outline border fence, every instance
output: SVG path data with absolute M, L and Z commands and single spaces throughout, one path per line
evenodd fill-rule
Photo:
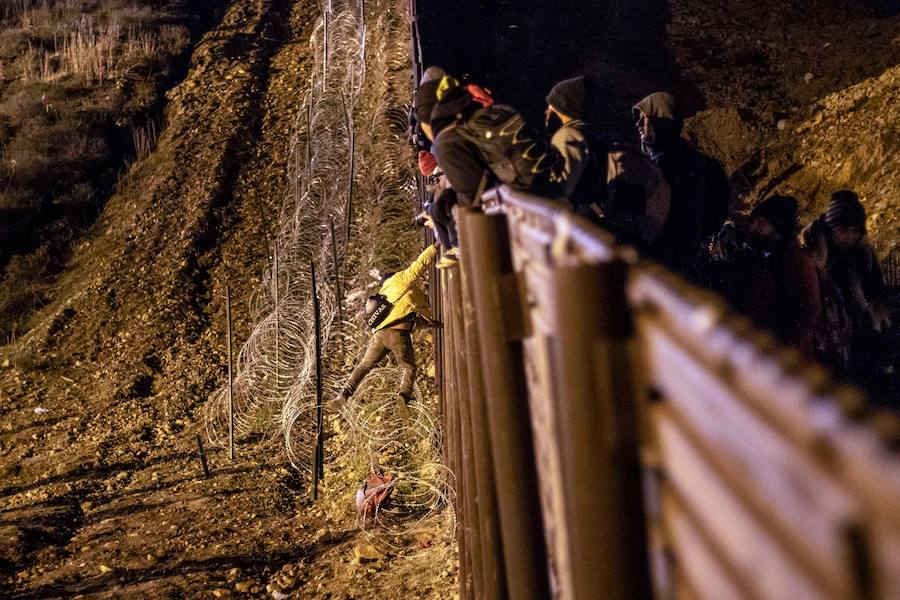
M 605 232 L 552 201 L 503 186 L 488 193 L 483 212 L 460 210 L 461 261 L 432 280 L 444 331 L 436 349 L 444 418 L 445 460 L 456 475 L 461 598 L 469 598 L 867 598 L 900 598 L 900 480 L 895 419 L 868 412 L 864 398 L 730 311 L 716 295 L 698 289 L 614 242 Z

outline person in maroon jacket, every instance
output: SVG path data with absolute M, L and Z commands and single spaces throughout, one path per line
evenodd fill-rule
M 822 311 L 818 272 L 811 256 L 798 242 L 797 199 L 785 196 L 771 196 L 760 203 L 753 209 L 745 225 L 742 243 L 733 244 L 738 251 L 732 255 L 728 269 L 727 295 L 734 307 L 744 313 L 759 326 L 769 329 L 783 342 L 795 346 L 811 358 L 815 357 L 816 330 Z

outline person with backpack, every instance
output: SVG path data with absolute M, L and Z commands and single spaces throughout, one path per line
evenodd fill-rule
M 350 398 L 366 375 L 382 361 L 389 353 L 393 354 L 403 373 L 399 391 L 401 410 L 405 417 L 407 404 L 411 401 L 416 370 L 416 365 L 411 333 L 418 317 L 431 320 L 426 294 L 418 285 L 418 281 L 425 273 L 429 264 L 436 258 L 438 245 L 434 244 L 425 249 L 411 265 L 403 271 L 383 274 L 377 295 L 370 296 L 366 303 L 367 322 L 373 333 L 363 357 L 351 373 L 347 381 L 333 402 L 334 406 L 341 406 Z
M 484 191 L 498 182 L 504 183 L 557 198 L 563 192 L 560 179 L 561 159 L 558 152 L 525 123 L 521 115 L 511 107 L 494 103 L 489 94 L 476 86 L 465 86 L 438 67 L 428 67 L 415 94 L 415 112 L 424 133 L 433 143 L 432 152 L 456 195 L 455 199 L 461 206 L 478 206 Z
M 703 282 L 705 278 L 702 265 L 706 240 L 717 233 L 728 215 L 729 188 L 727 178 L 721 165 L 711 158 L 703 154 L 681 137 L 683 119 L 672 95 L 657 91 L 637 103 L 632 110 L 640 138 L 642 150 L 661 171 L 671 189 L 671 205 L 665 227 L 651 247 L 651 253 L 677 272 L 696 282 Z

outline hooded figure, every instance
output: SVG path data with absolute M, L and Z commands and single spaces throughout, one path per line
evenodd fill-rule
M 816 331 L 821 315 L 821 307 L 818 276 L 811 257 L 800 246 L 796 236 L 798 207 L 796 199 L 786 196 L 770 196 L 754 207 L 741 233 L 732 226 L 724 226 L 722 237 L 728 237 L 735 250 L 727 257 L 725 294 L 736 309 L 746 314 L 754 323 L 771 331 L 783 342 L 795 346 L 811 358 L 816 355 Z
M 650 252 L 684 275 L 696 281 L 702 279 L 700 260 L 706 239 L 717 233 L 727 215 L 729 193 L 727 179 L 720 165 L 697 150 L 681 137 L 683 120 L 673 97 L 669 93 L 657 92 L 646 97 L 633 107 L 633 113 L 640 136 L 642 149 L 661 170 L 671 189 L 671 201 L 668 220 Z
M 590 80 L 582 75 L 556 83 L 546 98 L 545 124 L 553 146 L 560 154 L 562 159 L 560 177 L 564 187 L 563 192 L 573 205 L 576 211 L 590 218 L 597 217 L 588 207 L 601 201 L 605 192 L 607 146 L 587 126 L 586 122 L 593 99 L 593 92 Z
M 879 262 L 866 234 L 865 211 L 857 195 L 850 191 L 845 190 L 834 193 L 824 213 L 801 233 L 803 244 L 815 261 L 822 285 L 826 310 L 821 337 L 820 353 L 823 361 L 840 373 L 850 376 L 865 386 L 870 381 L 873 369 L 879 362 L 880 334 L 890 326 L 887 292 Z

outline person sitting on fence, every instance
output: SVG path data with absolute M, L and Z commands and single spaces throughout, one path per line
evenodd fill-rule
M 559 176 L 562 160 L 557 151 L 527 126 L 519 113 L 509 106 L 494 104 L 492 97 L 480 88 L 462 85 L 438 67 L 428 67 L 415 94 L 416 115 L 425 134 L 433 143 L 433 152 L 450 185 L 456 193 L 456 201 L 463 206 L 476 206 L 480 204 L 482 193 L 497 181 L 552 196 L 559 196 L 562 191 Z
M 703 281 L 701 262 L 705 241 L 717 232 L 727 217 L 729 194 L 727 178 L 720 164 L 700 152 L 681 136 L 683 121 L 672 96 L 668 93 L 658 92 L 647 96 L 632 108 L 640 137 L 642 149 L 661 170 L 671 189 L 671 204 L 666 225 L 651 249 L 652 254 L 681 274 L 695 281 Z
M 833 194 L 825 212 L 804 230 L 801 235 L 805 248 L 810 252 L 819 268 L 822 284 L 832 291 L 834 317 L 823 322 L 822 333 L 823 342 L 834 334 L 835 323 L 846 322 L 845 334 L 839 339 L 821 348 L 823 360 L 837 372 L 859 383 L 878 396 L 880 386 L 890 378 L 890 364 L 884 364 L 883 335 L 891 325 L 887 291 L 878 258 L 866 235 L 866 214 L 857 194 L 847 189 Z
M 333 402 L 335 406 L 341 406 L 351 397 L 365 376 L 383 360 L 389 352 L 393 354 L 402 372 L 399 394 L 402 401 L 399 405 L 404 417 L 408 414 L 406 408 L 412 397 L 416 366 L 411 333 L 418 318 L 431 319 L 426 295 L 418 285 L 418 281 L 425 273 L 428 266 L 437 256 L 437 244 L 427 247 L 410 266 L 403 271 L 383 274 L 378 294 L 369 297 L 366 304 L 367 322 L 374 331 L 362 358 Z
M 785 343 L 794 345 L 810 358 L 815 357 L 815 337 L 822 310 L 818 275 L 811 257 L 800 245 L 797 238 L 798 224 L 797 220 L 798 206 L 796 199 L 786 196 L 772 196 L 757 204 L 742 227 L 727 223 L 709 246 L 713 262 L 723 273 L 724 287 L 722 291 L 735 308 L 749 316 L 756 324 L 772 331 Z

